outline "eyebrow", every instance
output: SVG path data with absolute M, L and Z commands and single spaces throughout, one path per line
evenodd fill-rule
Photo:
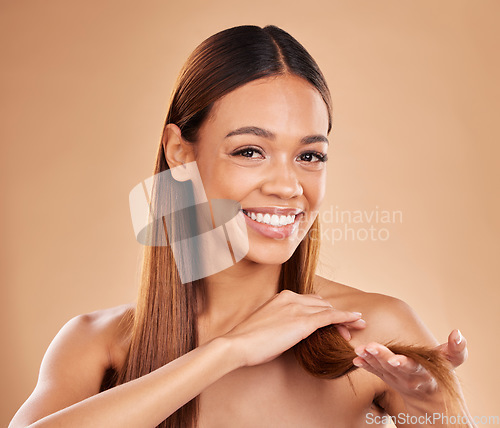
M 276 139 L 276 135 L 270 131 L 259 127 L 253 126 L 245 126 L 234 130 L 228 133 L 225 137 L 226 138 L 233 136 L 246 134 L 255 135 L 259 137 L 275 140 Z M 323 135 L 318 134 L 316 135 L 311 135 L 301 138 L 300 142 L 303 144 L 310 144 L 318 142 L 324 142 L 329 144 L 327 137 Z

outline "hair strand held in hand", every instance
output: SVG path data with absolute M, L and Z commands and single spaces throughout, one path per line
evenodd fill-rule
M 349 374 L 357 368 L 352 362 L 357 355 L 350 343 L 341 336 L 335 326 L 330 325 L 318 329 L 308 337 L 297 344 L 294 348 L 295 355 L 300 365 L 313 376 L 325 379 L 335 379 Z M 433 376 L 444 396 L 449 415 L 459 415 L 464 404 L 463 400 L 457 391 L 457 379 L 450 362 L 446 358 L 439 350 L 422 346 L 402 344 L 391 342 L 384 345 L 395 354 L 402 355 L 412 359 L 423 367 Z

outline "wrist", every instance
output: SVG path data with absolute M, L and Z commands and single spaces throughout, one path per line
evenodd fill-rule
M 226 373 L 228 373 L 232 371 L 242 367 L 245 365 L 240 353 L 237 348 L 235 340 L 231 338 L 224 336 L 220 336 L 213 339 L 208 343 L 215 348 L 218 349 L 224 362 L 223 366 L 224 366 Z
M 403 397 L 406 407 L 409 413 L 417 415 L 439 413 L 446 413 L 446 406 L 443 395 L 438 392 L 426 394 L 420 397 L 412 396 Z

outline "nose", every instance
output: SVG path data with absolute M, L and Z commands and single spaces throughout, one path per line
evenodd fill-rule
M 272 196 L 276 196 L 282 199 L 289 199 L 303 195 L 303 189 L 293 165 L 291 165 L 285 160 L 279 160 L 281 161 L 272 162 L 266 172 L 266 176 L 262 185 L 261 188 L 262 193 Z

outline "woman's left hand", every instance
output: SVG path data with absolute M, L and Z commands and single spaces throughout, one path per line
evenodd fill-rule
M 355 351 L 358 356 L 353 361 L 354 365 L 362 368 L 376 375 L 390 386 L 404 395 L 419 396 L 430 394 L 437 391 L 437 383 L 430 373 L 422 366 L 412 359 L 402 355 L 397 355 L 393 353 L 386 347 L 376 342 L 372 342 L 367 345 L 361 345 L 355 348 Z M 448 342 L 440 345 L 436 348 L 442 352 L 455 368 L 462 364 L 467 359 L 467 352 L 466 341 L 458 330 L 454 330 L 448 337 Z
M 466 339 L 465 339 L 457 328 L 450 333 L 447 343 L 442 344 L 437 347 L 446 357 L 450 362 L 454 368 L 456 368 L 465 362 L 468 356 L 467 343 Z

